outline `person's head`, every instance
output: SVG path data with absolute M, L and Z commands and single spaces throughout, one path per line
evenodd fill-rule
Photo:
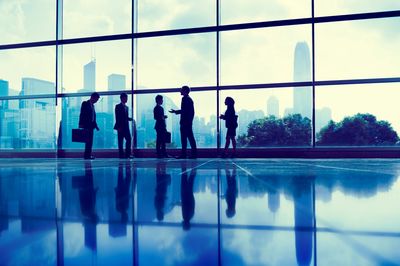
M 234 106 L 235 102 L 233 98 L 231 97 L 226 97 L 225 100 L 225 105 L 230 106 Z
M 155 98 L 155 100 L 158 105 L 162 105 L 163 103 L 163 96 L 161 95 L 157 95 Z
M 190 87 L 185 85 L 186 86 L 182 86 L 181 91 L 180 90 L 181 95 L 185 96 L 189 95 L 190 91 Z
M 92 104 L 96 103 L 99 99 L 100 97 L 99 93 L 95 92 L 91 94 L 90 100 Z
M 126 102 L 127 104 L 128 96 L 126 93 L 121 93 L 120 96 L 120 98 L 121 102 L 125 104 Z

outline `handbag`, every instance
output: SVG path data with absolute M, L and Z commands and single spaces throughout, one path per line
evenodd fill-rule
M 165 143 L 171 143 L 171 132 L 165 131 L 164 138 Z
M 86 143 L 88 139 L 88 131 L 89 130 L 80 128 L 78 129 L 72 129 L 72 142 L 79 142 Z

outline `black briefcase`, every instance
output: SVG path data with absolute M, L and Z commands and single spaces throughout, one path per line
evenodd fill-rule
M 86 143 L 88 139 L 88 130 L 79 128 L 80 129 L 72 129 L 72 142 L 81 142 Z
M 164 139 L 165 143 L 171 143 L 171 132 L 166 131 L 164 135 Z

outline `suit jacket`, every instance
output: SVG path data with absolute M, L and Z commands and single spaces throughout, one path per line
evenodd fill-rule
M 181 115 L 180 120 L 180 124 L 183 125 L 192 125 L 193 120 L 195 112 L 194 111 L 194 104 L 192 99 L 188 96 L 183 96 L 185 97 L 182 97 L 181 105 L 181 109 L 176 111 L 176 113 Z
M 114 127 L 115 130 L 129 130 L 129 121 L 131 121 L 134 119 L 130 118 L 129 117 L 129 110 L 127 106 L 121 103 L 120 103 L 115 106 L 115 122 L 116 120 Z
M 159 131 L 166 130 L 166 125 L 164 111 L 163 107 L 159 105 L 156 105 L 153 110 L 154 119 L 156 120 L 155 127 L 156 130 Z
M 95 106 L 90 103 L 90 100 L 89 100 L 82 102 L 80 113 L 79 122 L 79 126 L 80 128 L 89 129 L 93 129 L 97 128 L 96 117 L 96 113 L 94 107 Z

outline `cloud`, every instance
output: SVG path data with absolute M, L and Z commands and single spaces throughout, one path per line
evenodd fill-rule
M 24 22 L 24 15 L 23 6 L 24 0 L 2 0 L 0 3 L 0 25 L 3 25 L 0 28 L 0 43 L 4 44 L 5 43 L 15 43 L 23 41 L 23 37 L 25 36 L 26 32 Z

